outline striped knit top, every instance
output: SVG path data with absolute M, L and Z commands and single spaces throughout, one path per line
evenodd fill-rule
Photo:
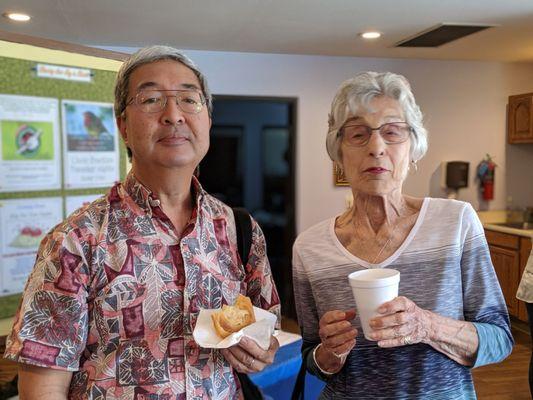
M 347 277 L 351 272 L 368 268 L 394 268 L 401 272 L 399 293 L 415 302 L 419 307 L 450 318 L 474 322 L 480 342 L 475 366 L 501 361 L 511 352 L 513 343 L 507 309 L 491 261 L 482 226 L 475 212 L 468 203 L 452 200 L 425 198 L 416 223 L 402 245 L 389 258 L 378 264 L 371 264 L 351 254 L 338 240 L 334 231 L 335 218 L 321 222 L 299 235 L 293 248 L 293 275 L 297 311 L 304 342 L 303 355 L 310 371 L 326 381 L 326 386 L 320 397 L 325 399 L 476 399 L 470 367 L 462 366 L 426 344 L 417 344 L 386 349 L 378 347 L 376 343 L 364 338 L 358 317 L 352 322 L 359 332 L 356 345 L 349 355 L 343 369 L 335 375 L 325 376 L 319 372 L 312 358 L 312 349 L 319 343 L 318 324 L 320 318 L 326 311 L 356 308 Z

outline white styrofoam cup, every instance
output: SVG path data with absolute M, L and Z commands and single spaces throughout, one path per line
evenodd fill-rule
M 348 277 L 350 286 L 351 286 L 356 303 L 357 313 L 360 319 L 364 335 L 366 339 L 371 340 L 368 335 L 373 330 L 368 326 L 369 320 L 378 315 L 377 309 L 384 303 L 393 299 L 398 296 L 398 290 L 400 278 L 400 272 L 394 269 L 380 268 L 352 272 Z

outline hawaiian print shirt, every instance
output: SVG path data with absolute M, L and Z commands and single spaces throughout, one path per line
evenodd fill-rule
M 49 233 L 41 244 L 34 269 L 28 281 L 12 332 L 7 341 L 5 357 L 23 363 L 73 372 L 69 395 L 69 399 L 173 400 L 178 399 L 235 399 L 239 391 L 232 368 L 218 350 L 199 348 L 192 335 L 200 308 L 218 308 L 225 304 L 233 304 L 239 292 L 249 296 L 254 305 L 279 314 L 279 300 L 267 259 L 264 236 L 256 222 L 252 220 L 252 244 L 247 265 L 243 268 L 237 249 L 234 218 L 231 208 L 204 192 L 197 180 L 193 180 L 195 208 L 182 236 L 178 237 L 169 219 L 159 206 L 159 200 L 130 173 L 124 183 L 115 185 L 108 194 L 76 212 Z

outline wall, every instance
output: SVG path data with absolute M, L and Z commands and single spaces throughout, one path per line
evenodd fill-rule
M 343 209 L 348 188 L 334 187 L 332 183 L 332 166 L 325 150 L 325 136 L 329 106 L 335 91 L 342 81 L 363 70 L 388 70 L 403 74 L 410 80 L 417 100 L 425 115 L 430 145 L 428 153 L 419 163 L 419 170 L 407 179 L 404 191 L 415 196 L 446 196 L 439 186 L 441 160 L 462 160 L 470 162 L 470 187 L 459 192 L 459 199 L 471 202 L 476 209 L 503 209 L 506 205 L 506 113 L 507 97 L 512 94 L 533 89 L 533 64 L 510 64 L 491 62 L 446 61 L 285 55 L 195 51 L 185 51 L 207 75 L 213 93 L 228 95 L 285 96 L 298 98 L 297 123 L 297 180 L 296 184 L 297 232 L 337 213 Z M 496 176 L 495 200 L 487 204 L 480 202 L 474 181 L 476 165 L 487 153 L 491 154 L 498 165 Z M 115 50 L 131 51 L 123 48 Z

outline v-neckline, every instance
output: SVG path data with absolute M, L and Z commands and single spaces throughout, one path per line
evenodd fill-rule
M 354 262 L 369 269 L 374 268 L 383 268 L 391 264 L 400 256 L 403 251 L 412 241 L 422 224 L 426 214 L 430 198 L 425 197 L 416 220 L 408 235 L 394 253 L 381 262 L 379 263 L 372 263 L 356 256 L 349 251 L 340 241 L 335 232 L 335 224 L 336 220 L 340 215 L 335 216 L 330 223 L 329 231 L 333 241 L 337 248 L 347 257 Z

